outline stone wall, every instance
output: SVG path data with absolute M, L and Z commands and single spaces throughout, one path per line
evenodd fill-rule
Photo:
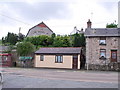
M 108 70 L 106 69 L 110 70 L 117 70 L 117 66 L 120 65 L 119 62 L 120 64 L 120 47 L 119 40 L 120 42 L 120 37 L 106 37 L 106 45 L 99 45 L 99 43 L 100 37 L 90 37 L 88 38 L 87 36 L 86 41 L 86 68 L 88 67 L 90 69 L 94 69 L 94 70 L 98 69 L 103 70 Z M 117 62 L 111 62 L 111 50 L 113 49 L 117 50 Z M 106 60 L 101 60 L 100 57 L 100 49 L 106 49 Z M 111 69 L 110 67 L 111 64 Z M 113 69 L 112 68 L 113 66 Z
M 103 70 L 108 71 L 120 71 L 120 62 L 114 62 L 110 63 L 106 65 L 102 65 L 96 64 L 97 65 L 93 64 L 89 64 L 88 66 L 88 70 L 100 70 L 105 71 Z M 87 69 L 87 66 L 84 68 Z

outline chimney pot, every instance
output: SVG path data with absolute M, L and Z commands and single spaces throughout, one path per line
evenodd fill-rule
M 87 28 L 91 28 L 92 22 L 91 23 L 90 19 L 88 19 L 87 26 Z

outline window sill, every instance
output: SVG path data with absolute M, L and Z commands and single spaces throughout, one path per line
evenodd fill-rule
M 54 62 L 57 63 L 64 63 L 62 62 Z
M 101 45 L 107 45 L 105 44 L 98 44 Z
M 106 58 L 102 57 L 98 58 L 101 60 L 106 60 Z

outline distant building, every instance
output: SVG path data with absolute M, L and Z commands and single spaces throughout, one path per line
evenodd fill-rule
M 30 29 L 29 30 L 26 36 L 28 37 L 35 36 L 44 35 L 48 35 L 49 36 L 53 34 L 53 31 L 43 22 L 39 23 L 39 24 L 35 26 Z
M 8 46 L 0 46 L 0 67 L 8 67 L 12 66 L 11 54 L 9 53 L 4 53 L 8 50 Z
M 82 30 L 78 30 L 76 26 L 75 25 L 74 29 L 70 34 L 70 35 L 78 33 L 79 34 L 84 34 L 83 28 L 80 29 Z
M 118 3 L 118 28 L 120 28 L 120 0 Z
M 109 70 L 116 70 L 120 69 L 120 28 L 91 28 L 91 24 L 92 24 L 89 19 L 89 22 L 87 24 L 87 29 L 85 30 L 86 42 L 86 63 L 87 69 L 92 69 Z

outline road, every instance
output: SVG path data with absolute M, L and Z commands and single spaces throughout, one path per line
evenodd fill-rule
M 118 72 L 104 71 L 94 71 L 76 70 L 69 70 L 51 69 L 44 69 L 28 68 L 3 68 L 3 72 L 4 80 L 2 87 L 5 88 L 118 88 Z

